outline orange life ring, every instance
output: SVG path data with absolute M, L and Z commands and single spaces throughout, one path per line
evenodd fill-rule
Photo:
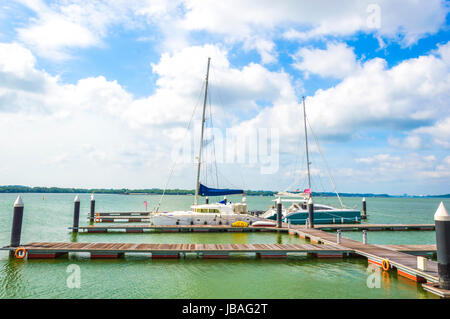
M 96 217 L 94 220 L 94 222 L 98 223 L 102 220 L 98 217 Z
M 15 257 L 18 259 L 22 259 L 26 256 L 27 252 L 26 248 L 20 247 L 15 250 Z
M 390 264 L 388 260 L 387 259 L 383 259 L 382 262 L 382 268 L 384 271 L 388 271 L 390 268 Z

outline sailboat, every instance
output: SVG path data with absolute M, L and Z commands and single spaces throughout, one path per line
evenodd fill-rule
M 285 222 L 289 222 L 292 224 L 307 224 L 309 217 L 307 206 L 307 202 L 312 198 L 310 166 L 308 140 L 305 100 L 303 96 L 303 107 L 305 138 L 308 181 L 308 188 L 302 192 L 298 191 L 294 192 L 278 192 L 275 196 L 280 199 L 282 203 L 290 204 L 290 206 L 282 210 L 282 215 Z M 331 206 L 318 203 L 314 203 L 314 223 L 319 224 L 354 223 L 359 223 L 361 220 L 361 212 L 358 210 L 345 208 L 337 191 L 330 173 L 330 178 L 341 206 L 341 208 L 336 208 Z M 267 219 L 275 220 L 277 212 L 275 206 L 272 207 L 260 216 Z
M 210 58 L 208 58 L 205 86 L 205 90 L 202 117 L 202 121 L 199 152 L 198 158 L 197 173 L 194 203 L 188 211 L 158 212 L 158 209 L 151 214 L 152 222 L 155 225 L 229 225 L 239 221 L 251 224 L 256 221 L 260 221 L 262 218 L 248 214 L 245 195 L 243 189 L 221 189 L 208 187 L 200 182 L 200 175 L 202 159 L 202 152 L 204 140 L 205 113 L 207 101 L 209 72 L 210 66 Z M 241 202 L 234 203 L 228 202 L 225 195 L 244 195 Z M 223 200 L 217 203 L 209 203 L 209 196 L 225 196 Z M 205 201 L 204 205 L 199 203 L 199 196 L 205 196 Z

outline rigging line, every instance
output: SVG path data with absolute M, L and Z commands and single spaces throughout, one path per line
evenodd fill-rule
M 301 168 L 300 166 L 298 171 L 297 168 L 297 164 L 300 163 L 304 163 L 305 156 L 305 152 L 302 152 L 302 159 L 299 163 L 297 159 L 299 157 L 295 157 L 296 159 L 294 166 L 294 167 L 292 170 L 291 175 L 295 177 L 294 178 L 293 182 L 286 187 L 284 191 L 288 191 L 291 187 L 295 186 L 295 188 L 299 188 L 299 186 L 298 186 L 302 176 L 303 164 L 301 164 Z M 306 184 L 306 179 L 305 181 L 306 176 L 304 176 L 302 181 L 302 185 L 305 184 Z M 299 141 L 298 146 L 300 150 L 300 148 L 301 144 Z
M 300 153 L 301 145 L 302 137 L 301 139 L 302 133 L 302 131 L 300 126 L 299 125 L 298 136 L 298 140 L 296 154 L 298 154 Z M 296 174 L 297 167 L 298 161 L 298 157 L 296 156 L 293 170 L 292 175 Z M 303 150 L 302 155 L 302 161 L 300 162 L 302 166 L 301 168 L 303 168 L 305 153 Z
M 177 163 L 178 156 L 176 158 L 172 165 L 171 169 L 169 173 L 169 176 L 166 182 L 163 192 L 157 205 L 154 210 L 156 214 L 159 210 L 160 206 L 164 197 L 169 183 L 173 175 L 174 169 Z M 195 105 L 188 124 L 184 135 L 182 139 L 183 140 L 185 140 L 191 126 L 193 118 L 194 118 L 195 112 L 199 104 L 202 92 L 205 85 L 205 84 L 202 80 L 202 84 L 199 96 L 197 99 L 197 103 Z
M 334 190 L 337 196 L 341 206 L 341 208 L 345 208 L 344 207 L 343 203 L 336 188 L 335 183 L 328 166 L 324 156 L 318 142 L 318 140 L 314 132 L 308 119 L 308 117 L 306 117 L 307 122 L 317 146 L 320 154 L 325 165 L 327 171 Z
M 215 149 L 215 140 L 213 135 L 212 139 L 213 138 L 212 142 L 213 144 L 213 154 L 215 167 L 216 173 L 216 187 L 219 188 L 218 175 L 217 161 Z M 209 103 L 210 119 L 210 123 L 212 131 L 213 131 L 214 128 L 212 116 L 211 95 L 211 94 L 210 93 L 209 99 Z M 211 73 L 214 74 L 214 71 Z M 215 75 L 214 76 L 215 78 Z

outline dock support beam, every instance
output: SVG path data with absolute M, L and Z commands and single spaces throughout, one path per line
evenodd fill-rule
M 280 197 L 278 197 L 276 202 L 277 208 L 277 228 L 282 228 L 282 205 Z
M 14 204 L 13 217 L 12 225 L 11 238 L 10 246 L 12 247 L 16 247 L 20 246 L 23 216 L 24 206 L 21 196 L 19 195 L 16 200 Z M 14 251 L 10 251 L 10 255 L 14 255 Z
M 314 205 L 311 197 L 310 197 L 307 203 L 308 212 L 309 216 L 309 224 L 308 228 L 314 228 Z
M 93 223 L 94 222 L 95 206 L 95 201 L 94 194 L 92 194 L 91 197 L 90 214 L 90 223 Z
M 439 288 L 441 289 L 450 290 L 450 215 L 447 211 L 442 201 L 441 202 L 434 216 L 436 233 L 436 243 L 438 268 L 439 280 Z
M 79 195 L 77 195 L 74 200 L 74 214 L 73 223 L 73 227 L 72 231 L 75 233 L 79 232 L 78 231 L 79 222 L 80 206 L 80 200 L 78 196 Z
M 362 212 L 361 219 L 365 219 L 367 218 L 367 214 L 366 199 L 367 198 L 363 197 L 362 202 Z

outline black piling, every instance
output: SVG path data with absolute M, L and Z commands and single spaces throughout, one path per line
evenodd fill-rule
M 95 208 L 95 201 L 94 194 L 92 194 L 91 197 L 90 214 L 90 223 L 93 223 L 94 222 Z
M 437 260 L 438 264 L 439 284 L 439 288 L 447 290 L 450 290 L 450 216 L 445 207 L 442 201 L 441 202 L 434 216 L 435 224 L 436 238 Z
M 366 219 L 367 217 L 367 212 L 366 201 L 365 196 L 362 200 L 362 212 L 361 219 Z
M 277 212 L 277 228 L 282 228 L 282 205 L 281 200 L 279 197 L 276 202 Z
M 314 205 L 311 197 L 310 197 L 307 203 L 307 207 L 309 216 L 309 228 L 314 228 Z
M 78 231 L 79 222 L 80 208 L 80 200 L 78 196 L 79 195 L 77 195 L 74 200 L 74 212 L 73 227 L 72 231 L 75 233 L 79 232 Z
M 20 246 L 23 216 L 24 206 L 21 196 L 19 195 L 16 200 L 14 204 L 13 217 L 12 225 L 11 238 L 10 246 L 12 247 L 16 247 Z M 14 255 L 14 251 L 11 251 L 10 254 Z
M 208 204 L 209 204 L 209 199 L 207 196 L 205 199 L 205 203 Z

